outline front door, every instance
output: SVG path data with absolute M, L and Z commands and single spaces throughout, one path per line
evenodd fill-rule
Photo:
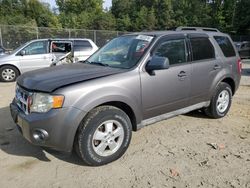
M 187 59 L 186 41 L 184 35 L 174 35 L 174 36 L 162 38 L 158 43 L 153 51 L 151 55 L 165 57 L 169 59 L 170 67 L 164 70 L 155 70 L 153 75 L 145 71 L 141 72 L 142 95 L 143 113 L 143 119 L 147 119 L 155 116 L 163 114 L 183 108 L 187 106 L 190 90 L 190 86 L 191 66 Z
M 22 72 L 25 72 L 41 68 L 49 67 L 52 62 L 52 56 L 48 51 L 48 41 L 46 40 L 42 41 L 36 41 L 31 43 L 21 50 L 17 55 L 18 56 L 19 56 L 20 65 Z

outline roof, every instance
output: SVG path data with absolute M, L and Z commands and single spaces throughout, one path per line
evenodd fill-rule
M 127 35 L 147 35 L 159 37 L 164 35 L 175 34 L 181 34 L 185 33 L 188 34 L 195 33 L 199 34 L 203 33 L 201 34 L 206 34 L 210 36 L 210 35 L 212 36 L 217 35 L 221 36 L 219 35 L 227 35 L 227 34 L 219 32 L 207 31 L 201 31 L 187 30 L 175 31 L 167 30 L 165 31 L 153 31 L 145 32 L 141 32 L 126 34 Z
M 200 27 L 178 27 L 174 30 L 156 31 L 146 31 L 127 34 L 128 35 L 139 35 L 137 34 L 145 35 L 149 35 L 158 37 L 161 36 L 170 34 L 187 33 L 202 33 L 210 35 L 215 35 L 213 34 L 220 35 L 225 35 L 225 34 L 221 32 L 217 29 L 216 28 Z
M 39 41 L 50 40 L 65 41 L 66 39 L 66 41 L 81 40 L 90 40 L 91 42 L 91 39 L 85 38 L 45 38 L 41 39 L 34 39 L 29 42 L 34 41 Z

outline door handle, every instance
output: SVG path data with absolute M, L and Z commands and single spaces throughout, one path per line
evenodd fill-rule
M 215 70 L 220 69 L 221 69 L 221 66 L 216 64 L 216 66 L 215 64 L 213 69 Z
M 178 77 L 182 78 L 187 77 L 187 75 L 185 71 L 181 71 L 178 75 Z

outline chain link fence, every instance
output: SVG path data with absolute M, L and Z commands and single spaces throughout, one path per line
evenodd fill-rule
M 0 45 L 6 48 L 7 49 L 14 49 L 23 44 L 33 39 L 50 38 L 88 38 L 93 40 L 97 45 L 97 46 L 101 47 L 113 38 L 124 34 L 127 34 L 128 32 L 113 31 L 101 30 L 96 30 L 74 29 L 60 29 L 56 28 L 34 27 L 19 26 L 5 25 L 0 25 Z M 244 36 L 234 35 L 230 37 L 232 37 L 233 41 L 241 42 L 244 41 L 250 41 L 250 36 Z
M 56 28 L 34 27 L 19 26 L 5 25 L 0 25 L 0 45 L 7 49 L 14 49 L 27 42 L 34 39 L 51 38 L 88 38 L 94 41 L 97 45 L 97 46 L 101 47 L 105 44 L 111 39 L 124 34 L 126 34 L 129 32 L 112 31 L 100 30 L 96 30 L 74 29 L 60 29 Z
M 231 36 L 233 41 L 237 42 L 250 41 L 250 35 L 233 35 Z

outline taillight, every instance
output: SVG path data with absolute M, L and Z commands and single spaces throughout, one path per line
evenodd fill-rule
M 238 73 L 241 74 L 242 68 L 242 62 L 240 58 L 237 62 L 237 65 Z

